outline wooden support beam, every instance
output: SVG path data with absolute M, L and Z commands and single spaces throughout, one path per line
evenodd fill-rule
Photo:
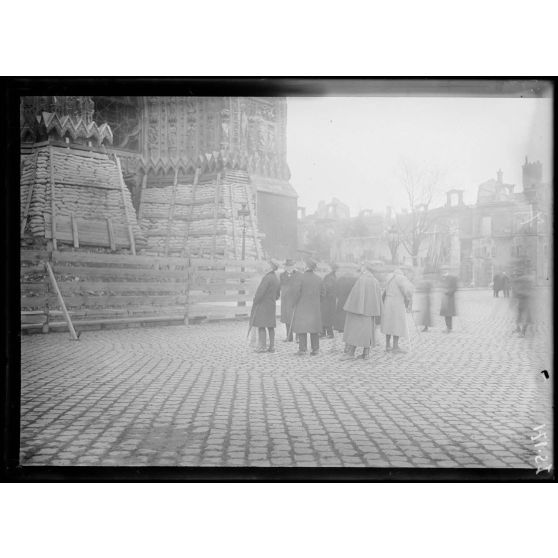
M 106 218 L 110 250 L 114 252 L 116 249 L 116 244 L 113 225 L 112 221 L 110 218 Z
M 126 186 L 123 179 L 121 166 L 119 158 L 115 155 L 114 157 L 117 165 L 118 177 L 120 184 L 125 219 L 127 227 L 131 251 L 133 255 L 136 255 L 135 242 L 132 227 L 130 223 L 128 213 L 125 194 Z
M 75 248 L 79 248 L 79 240 L 77 222 L 77 221 L 73 212 L 71 215 L 72 237 L 73 235 L 73 247 Z
M 176 198 L 176 192 L 178 181 L 178 166 L 175 170 L 171 200 L 169 207 L 168 215 L 167 232 L 166 236 L 165 243 L 164 255 L 167 256 L 168 254 L 169 239 L 172 228 L 172 224 L 174 212 L 174 206 Z
M 50 179 L 51 191 L 51 223 L 52 245 L 54 250 L 57 250 L 56 227 L 56 219 L 55 196 L 54 167 L 54 152 L 52 146 L 49 146 Z
M 190 262 L 190 258 L 188 258 L 188 271 L 186 275 L 186 283 L 185 287 L 186 289 L 186 298 L 184 316 L 184 324 L 189 326 L 189 321 L 190 299 L 190 287 L 192 283 L 192 278 L 193 272 Z
M 233 240 L 234 254 L 235 259 L 238 259 L 238 250 L 236 234 L 236 230 L 237 226 L 236 221 L 235 198 L 236 189 L 234 184 L 231 182 L 229 185 L 230 203 L 231 211 L 232 233 Z
M 196 200 L 196 195 L 198 187 L 199 169 L 196 169 L 193 182 L 192 189 L 192 197 L 189 214 L 188 220 L 186 225 L 184 237 L 183 239 L 182 256 L 186 256 L 188 242 L 190 234 L 190 226 L 192 221 L 193 213 L 194 208 Z
M 36 173 L 38 154 L 38 150 L 35 150 L 33 166 L 33 171 L 31 183 L 30 182 L 26 201 L 21 225 L 20 236 L 23 237 L 27 223 L 27 221 L 30 205 L 32 198 L 33 191 L 36 178 Z
M 142 183 L 141 187 L 139 204 L 138 211 L 138 220 L 142 221 L 141 220 L 143 216 L 144 203 L 143 202 L 144 192 L 146 188 L 147 182 L 147 174 L 144 174 L 142 179 Z
M 45 262 L 45 265 L 48 272 L 51 283 L 56 293 L 66 321 L 70 334 L 72 340 L 79 340 L 74 328 L 63 298 L 61 294 L 54 274 L 49 262 Z
M 213 221 L 214 219 L 213 228 L 213 233 L 212 246 L 211 257 L 214 258 L 215 256 L 216 250 L 218 219 L 218 208 L 220 200 L 221 181 L 221 177 L 220 173 L 218 173 L 215 185 L 215 194 L 213 212 Z
M 255 250 L 257 255 L 257 259 L 260 260 L 262 257 L 257 235 L 257 227 L 254 212 L 252 208 L 252 204 L 250 202 L 250 191 L 251 187 L 249 184 L 245 184 L 245 188 L 246 194 L 247 204 L 250 214 L 250 219 L 253 237 L 254 238 Z

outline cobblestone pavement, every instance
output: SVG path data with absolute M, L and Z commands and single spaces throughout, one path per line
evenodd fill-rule
M 70 341 L 66 332 L 22 337 L 22 406 L 21 461 L 24 465 L 359 466 L 378 467 L 535 467 L 535 456 L 534 427 L 544 423 L 548 442 L 552 441 L 550 343 L 549 302 L 541 305 L 536 331 L 523 339 L 511 333 L 515 323 L 508 299 L 494 299 L 488 291 L 460 291 L 457 317 L 453 334 L 443 334 L 443 319 L 436 315 L 436 329 L 420 334 L 411 321 L 411 351 L 397 356 L 384 351 L 383 342 L 372 350 L 372 360 L 341 362 L 342 339 L 322 341 L 320 355 L 296 357 L 294 344 L 281 342 L 284 330 L 279 328 L 277 353 L 256 354 L 246 341 L 246 322 L 225 322 L 188 326 L 140 328 L 84 332 L 79 342 Z M 549 381 L 539 372 L 545 368 L 550 374 Z

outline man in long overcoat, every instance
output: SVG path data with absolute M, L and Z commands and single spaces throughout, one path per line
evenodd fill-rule
M 442 295 L 440 315 L 444 317 L 446 325 L 446 333 L 450 333 L 452 330 L 452 318 L 457 315 L 456 309 L 455 296 L 458 284 L 458 280 L 456 276 L 452 275 L 446 270 L 443 276 Z
M 509 275 L 506 272 L 502 272 L 501 277 L 502 275 L 502 288 L 504 295 L 505 298 L 509 298 L 510 294 L 510 287 L 511 283 Z
M 336 310 L 334 320 L 334 329 L 337 331 L 342 333 L 344 330 L 346 316 L 346 312 L 343 308 L 348 297 L 353 287 L 357 280 L 357 278 L 352 271 L 350 272 L 347 271 L 337 279 L 336 288 L 336 297 L 337 301 L 336 306 Z
M 502 274 L 498 272 L 493 277 L 493 296 L 495 297 L 499 297 L 499 294 L 500 290 L 503 290 L 503 279 Z
M 285 262 L 285 270 L 279 275 L 280 283 L 281 313 L 281 322 L 285 324 L 287 335 L 285 341 L 293 341 L 293 333 L 291 329 L 291 322 L 295 305 L 296 287 L 296 282 L 300 277 L 301 273 L 295 269 L 293 260 L 288 258 Z
M 515 297 L 517 306 L 516 328 L 514 332 L 519 332 L 522 336 L 526 336 L 526 331 L 528 326 L 533 324 L 534 288 L 535 283 L 533 277 L 528 273 L 524 273 L 515 278 L 513 285 L 513 296 Z
M 346 359 L 354 358 L 356 347 L 363 347 L 362 359 L 368 359 L 371 347 L 375 345 L 376 318 L 380 317 L 382 312 L 382 295 L 379 282 L 374 276 L 369 265 L 365 264 L 345 303 L 346 320 L 344 329 L 345 355 L 341 358 Z
M 433 326 L 432 311 L 432 282 L 429 276 L 425 274 L 417 289 L 419 307 L 419 311 L 417 325 L 423 325 L 423 332 L 427 332 L 429 327 Z
M 381 319 L 381 330 L 386 336 L 386 351 L 392 351 L 395 353 L 405 352 L 398 345 L 399 337 L 408 337 L 408 328 L 406 318 L 406 313 L 411 307 L 414 287 L 398 267 L 393 272 L 387 276 L 386 281 L 384 304 Z M 390 345 L 391 337 L 393 337 L 393 350 Z
M 296 304 L 294 312 L 292 329 L 298 335 L 299 347 L 297 355 L 304 355 L 307 351 L 307 334 L 310 333 L 311 347 L 311 355 L 316 355 L 319 351 L 319 335 L 322 329 L 320 297 L 325 293 L 321 278 L 314 273 L 317 266 L 316 262 L 312 260 L 307 260 L 307 268 L 300 279 L 296 282 L 297 288 Z
M 276 272 L 279 264 L 272 259 L 269 263 L 270 269 L 262 279 L 256 291 L 254 296 L 250 320 L 251 326 L 258 328 L 258 346 L 255 352 L 275 352 L 274 344 L 276 320 L 276 302 L 280 295 L 280 284 Z M 266 328 L 269 335 L 269 347 L 266 347 Z
M 326 274 L 323 280 L 324 290 L 325 293 L 321 300 L 322 332 L 322 336 L 326 336 L 329 338 L 334 338 L 333 327 L 336 309 L 336 289 L 337 279 L 336 272 L 338 268 L 337 264 L 333 263 L 330 266 L 331 270 L 330 273 Z

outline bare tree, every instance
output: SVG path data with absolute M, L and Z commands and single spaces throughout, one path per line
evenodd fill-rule
M 437 186 L 440 181 L 440 172 L 436 170 L 428 170 L 404 161 L 401 166 L 401 183 L 406 193 L 408 204 L 408 209 L 406 213 L 396 216 L 396 227 L 399 233 L 401 243 L 412 258 L 413 265 L 417 266 L 421 246 L 430 230 L 431 223 L 430 209 Z

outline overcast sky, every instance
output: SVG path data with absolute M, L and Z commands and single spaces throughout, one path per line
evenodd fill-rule
M 439 188 L 438 201 L 445 200 L 444 191 L 453 188 L 465 189 L 464 203 L 475 203 L 477 188 L 480 183 L 496 176 L 497 169 L 502 168 L 504 182 L 516 184 L 516 191 L 521 191 L 521 169 L 525 156 L 542 162 L 544 179 L 549 181 L 551 177 L 552 145 L 551 141 L 552 99 L 361 97 L 327 97 L 317 98 L 288 98 L 287 160 L 291 171 L 291 183 L 299 194 L 299 206 L 305 206 L 308 214 L 313 212 L 321 199 L 329 201 L 335 196 L 351 207 L 351 216 L 366 208 L 383 212 L 388 204 L 398 209 L 405 206 L 405 195 L 398 178 L 403 160 L 415 167 L 439 171 L 443 178 Z

